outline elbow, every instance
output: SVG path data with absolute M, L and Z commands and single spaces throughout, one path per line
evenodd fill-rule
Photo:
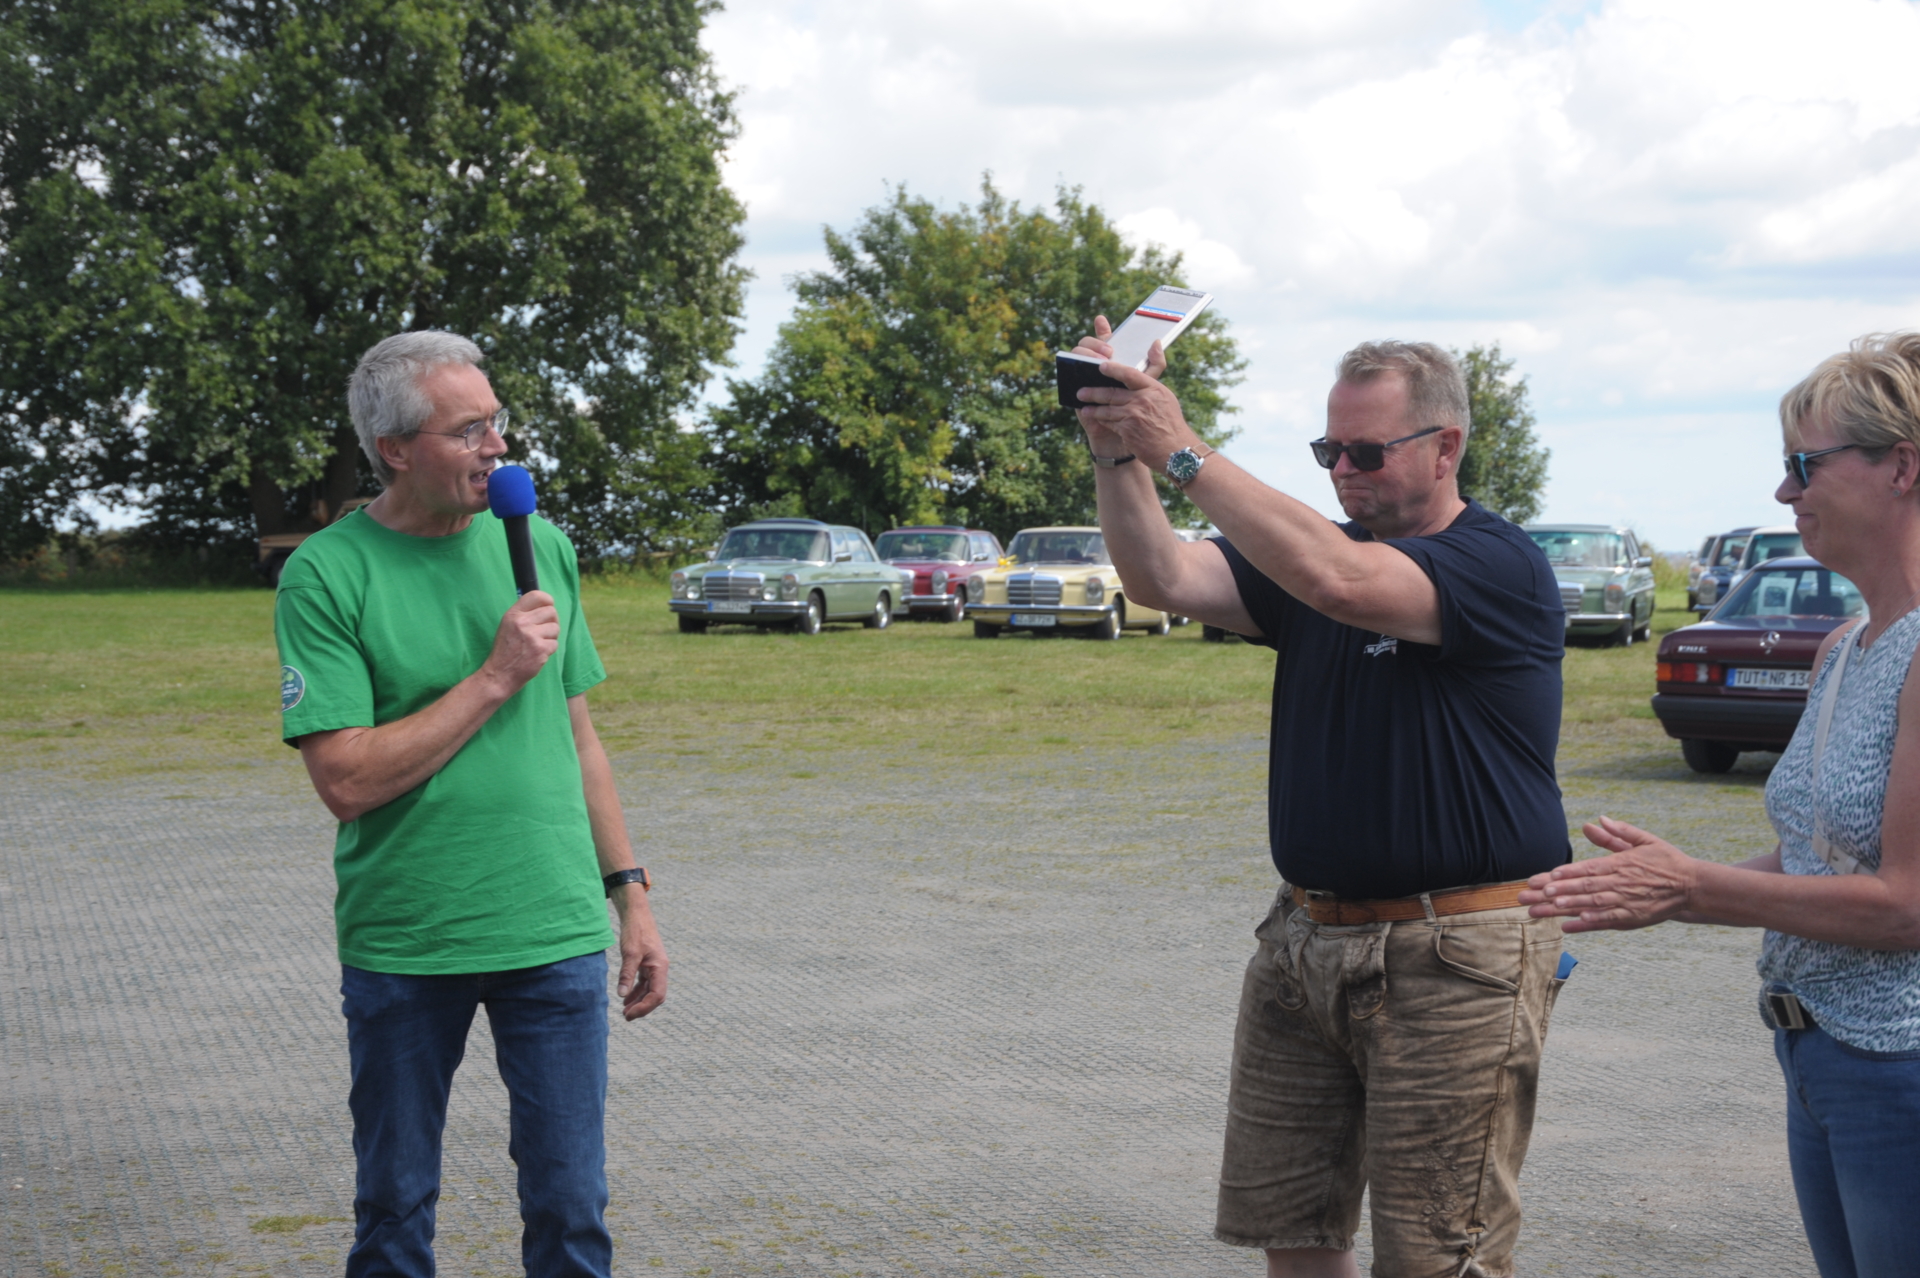
M 323 804 L 334 817 L 342 823 L 352 822 L 369 811 L 371 806 L 347 793 L 340 787 L 316 785 L 316 791 Z

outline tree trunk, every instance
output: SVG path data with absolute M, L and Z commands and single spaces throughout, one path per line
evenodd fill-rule
M 329 523 L 338 518 L 345 503 L 356 495 L 358 480 L 357 468 L 361 452 L 357 436 L 350 426 L 335 431 L 333 439 L 334 453 L 329 459 L 319 486 L 320 490 L 319 498 L 325 508 L 324 514 L 320 514 L 321 523 Z
M 256 527 L 256 536 L 267 536 L 291 530 L 286 511 L 287 504 L 285 491 L 265 475 L 263 468 L 256 466 L 250 476 L 249 491 Z

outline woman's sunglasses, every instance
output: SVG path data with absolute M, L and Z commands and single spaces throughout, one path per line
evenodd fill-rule
M 1808 464 L 1816 459 L 1857 447 L 1858 445 L 1850 443 L 1811 452 L 1801 452 L 1788 454 L 1784 459 L 1785 470 L 1803 489 L 1809 485 L 1811 472 L 1815 468 Z
M 1343 453 L 1351 460 L 1355 469 L 1366 472 L 1381 470 L 1385 462 L 1385 449 L 1441 431 L 1446 427 L 1435 425 L 1401 438 L 1383 443 L 1338 443 L 1323 438 L 1309 443 L 1316 460 L 1321 467 L 1331 470 L 1337 465 Z

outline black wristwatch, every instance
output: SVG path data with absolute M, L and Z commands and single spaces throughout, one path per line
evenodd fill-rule
M 610 899 L 613 888 L 637 882 L 645 891 L 650 891 L 651 885 L 650 879 L 644 867 L 637 867 L 630 869 L 617 871 L 603 877 L 603 883 L 606 894 Z

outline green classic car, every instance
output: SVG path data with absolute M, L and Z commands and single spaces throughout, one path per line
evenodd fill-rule
M 864 533 L 855 528 L 806 519 L 765 519 L 729 529 L 710 561 L 672 573 L 670 606 L 683 633 L 700 633 L 716 623 L 789 628 L 800 634 L 817 634 L 826 621 L 857 620 L 869 628 L 884 629 L 890 624 L 894 609 L 911 591 L 912 575 L 881 561 Z
M 1601 524 L 1525 524 L 1524 529 L 1543 551 L 1555 575 L 1566 612 L 1566 636 L 1600 637 L 1621 646 L 1649 637 L 1655 605 L 1655 586 L 1651 557 L 1644 554 L 1635 534 L 1629 529 Z

